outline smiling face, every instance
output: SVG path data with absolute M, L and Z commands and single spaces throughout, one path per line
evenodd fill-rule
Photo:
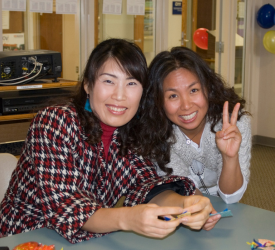
M 117 127 L 122 126 L 129 122 L 133 118 L 136 113 L 138 109 L 143 90 L 143 88 L 140 82 L 132 77 L 126 74 L 117 63 L 114 59 L 108 59 L 99 70 L 93 89 L 89 89 L 88 84 L 84 86 L 86 93 L 90 95 L 90 105 L 92 110 L 98 117 L 102 122 L 110 126 Z
M 164 104 L 164 110 L 167 116 L 174 124 L 178 125 L 182 132 L 190 138 L 197 135 L 202 133 L 203 131 L 206 120 L 206 116 L 208 109 L 208 102 L 203 92 L 201 84 L 197 76 L 188 70 L 183 68 L 180 68 L 169 73 L 163 82 Z

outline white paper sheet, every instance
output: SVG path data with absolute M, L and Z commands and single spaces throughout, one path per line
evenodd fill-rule
M 105 14 L 110 14 L 121 15 L 122 11 L 122 0 L 103 0 L 103 8 L 102 13 Z
M 2 10 L 17 11 L 26 11 L 26 0 L 2 0 Z
M 77 14 L 77 0 L 56 0 L 56 13 L 59 14 Z
M 127 14 L 130 15 L 145 15 L 145 0 L 127 0 Z
M 53 0 L 29 0 L 30 2 L 29 1 L 30 8 L 30 12 L 47 13 L 53 13 Z

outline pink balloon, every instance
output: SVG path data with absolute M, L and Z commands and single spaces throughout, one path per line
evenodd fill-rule
M 197 29 L 194 33 L 193 38 L 194 42 L 196 45 L 198 47 L 202 49 L 207 50 L 208 48 L 208 36 L 207 29 L 205 28 L 201 28 Z

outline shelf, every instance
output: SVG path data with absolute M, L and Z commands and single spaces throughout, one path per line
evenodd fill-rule
M 23 120 L 33 119 L 36 114 L 37 113 L 30 113 L 28 114 L 20 114 L 10 115 L 6 115 L 0 116 L 0 122 L 8 121 Z
M 38 89 L 42 89 L 59 88 L 72 87 L 76 85 L 78 83 L 75 81 L 67 80 L 63 79 L 59 79 L 58 78 L 59 82 L 53 82 L 50 80 L 43 79 L 43 83 L 31 83 L 23 85 L 5 86 L 0 86 L 0 92 L 15 91 L 31 90 Z
M 18 91 L 31 90 L 45 89 L 62 88 L 66 88 L 73 87 L 77 85 L 77 81 L 74 81 L 62 79 L 57 79 L 60 81 L 58 82 L 54 82 L 53 83 L 51 79 L 41 79 L 41 83 L 36 83 L 36 82 L 23 85 L 5 86 L 0 86 L 0 97 L 2 92 Z M 36 114 L 37 113 L 25 113 L 23 114 L 18 114 L 4 115 L 0 116 L 0 122 L 12 121 L 21 120 L 29 120 L 33 119 Z

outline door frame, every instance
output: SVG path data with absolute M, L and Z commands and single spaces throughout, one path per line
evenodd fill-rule
M 182 24 L 181 31 L 182 29 L 181 38 L 181 46 L 187 47 L 193 50 L 194 51 L 196 51 L 196 46 L 192 38 L 192 36 L 197 28 L 197 12 L 198 0 L 182 0 Z
M 156 1 L 156 24 L 158 24 L 155 28 L 155 39 L 156 43 L 155 44 L 155 49 L 157 55 L 161 51 L 169 49 L 168 48 L 168 15 L 167 11 L 169 8 L 169 1 L 165 0 L 160 0 Z
M 2 22 L 2 0 L 0 6 L 0 12 L 1 14 L 0 23 L 1 30 L 0 35 L 1 33 L 0 38 L 0 51 L 3 51 L 3 37 Z
M 246 109 L 253 115 L 253 119 L 251 119 L 251 123 L 252 135 L 258 135 L 258 130 L 259 105 L 260 101 L 259 99 L 260 85 L 260 56 L 255 55 L 260 55 L 259 46 L 257 46 L 258 40 L 257 41 L 258 32 L 256 27 L 257 25 L 255 15 L 262 4 L 255 0 L 250 0 L 246 2 L 246 37 L 249 38 L 245 40 L 245 55 L 244 80 L 244 84 L 243 88 L 244 98 L 246 101 Z
M 215 58 L 215 71 L 220 74 L 231 87 L 233 87 L 235 82 L 235 47 L 236 27 L 237 5 L 237 1 L 230 1 L 216 0 L 216 20 L 220 20 L 216 22 L 216 44 L 222 42 L 223 44 L 223 52 L 219 53 L 216 49 Z
M 230 86 L 234 87 L 235 65 L 235 41 L 236 27 L 237 5 L 237 1 L 230 1 L 216 0 L 216 23 L 215 38 L 216 46 L 219 44 L 223 44 L 223 52 L 216 49 L 215 54 L 215 72 L 216 72 L 223 76 L 223 77 Z M 187 34 L 188 15 L 186 14 L 188 9 L 188 0 L 182 0 L 182 13 L 186 13 L 182 15 L 182 31 Z M 194 0 L 192 2 L 192 20 L 191 37 L 197 28 L 199 28 L 196 23 L 197 17 L 197 11 L 198 1 Z M 190 45 L 193 51 L 196 51 L 196 46 L 193 41 Z M 186 43 L 183 44 L 186 46 Z
M 80 72 L 83 72 L 91 52 L 95 46 L 95 21 L 94 4 L 94 0 L 77 0 L 80 1 L 80 39 Z

